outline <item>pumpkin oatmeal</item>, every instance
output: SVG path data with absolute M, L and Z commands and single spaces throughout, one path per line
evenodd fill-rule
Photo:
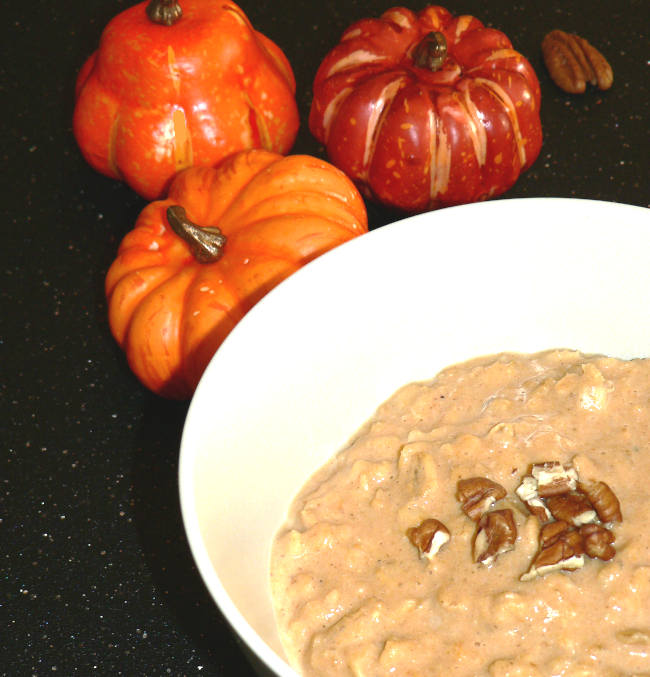
M 501 354 L 449 367 L 430 382 L 406 385 L 381 406 L 350 444 L 312 477 L 292 504 L 287 524 L 275 538 L 271 562 L 271 584 L 279 630 L 289 659 L 299 672 L 310 677 L 456 676 L 515 677 L 579 676 L 610 677 L 650 676 L 650 359 L 622 360 L 557 349 L 532 355 Z

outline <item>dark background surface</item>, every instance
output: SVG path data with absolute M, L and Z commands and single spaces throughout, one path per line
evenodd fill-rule
M 71 133 L 74 82 L 78 68 L 95 47 L 106 21 L 130 4 L 114 0 L 26 0 L 5 3 L 0 29 L 0 93 L 2 97 L 2 215 L 0 339 L 0 422 L 3 437 L 0 479 L 0 675 L 245 675 L 251 673 L 240 647 L 202 585 L 184 538 L 177 494 L 178 450 L 187 404 L 164 401 L 143 389 L 131 374 L 108 329 L 102 282 L 119 244 L 145 203 L 125 186 L 94 173 L 82 160 Z M 648 156 L 649 66 L 648 6 L 647 0 L 552 0 L 542 3 L 466 0 L 445 5 L 455 14 L 468 13 L 505 32 L 532 63 L 541 80 L 544 146 L 537 162 L 504 197 L 563 196 L 649 205 Z M 307 1 L 251 0 L 240 3 L 254 25 L 282 47 L 295 69 L 303 125 L 293 151 L 324 155 L 306 128 L 313 76 L 321 59 L 352 20 L 379 14 L 394 3 L 368 0 Z M 602 51 L 612 64 L 615 82 L 611 91 L 569 97 L 554 87 L 541 61 L 540 41 L 554 27 L 581 34 Z M 370 224 L 374 229 L 398 217 L 369 205 Z

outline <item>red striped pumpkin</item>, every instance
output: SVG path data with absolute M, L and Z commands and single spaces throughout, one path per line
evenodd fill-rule
M 415 212 L 491 198 L 508 190 L 539 155 L 542 142 L 539 83 L 531 64 L 514 48 L 505 33 L 486 27 L 475 16 L 454 16 L 441 6 L 430 6 L 418 13 L 402 7 L 393 8 L 376 19 L 364 19 L 350 26 L 320 65 L 315 78 L 309 122 L 312 133 L 326 148 L 330 160 L 352 178 L 367 197 L 399 209 Z

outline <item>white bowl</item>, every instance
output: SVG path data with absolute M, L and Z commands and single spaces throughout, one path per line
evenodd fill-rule
M 505 351 L 533 352 L 551 348 L 568 348 L 626 358 L 650 355 L 650 210 L 621 204 L 582 200 L 534 198 L 495 201 L 450 208 L 405 219 L 368 233 L 320 257 L 273 290 L 242 320 L 214 356 L 199 385 L 189 409 L 181 444 L 180 489 L 183 518 L 193 555 L 207 587 L 227 620 L 262 664 L 281 677 L 297 675 L 285 662 L 275 626 L 268 581 L 270 545 L 292 499 L 310 475 L 336 452 L 398 387 L 412 381 L 430 379 L 445 366 L 478 356 Z

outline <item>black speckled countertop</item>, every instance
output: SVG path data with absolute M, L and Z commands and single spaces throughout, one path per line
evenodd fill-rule
M 202 585 L 184 538 L 177 491 L 178 448 L 187 404 L 161 400 L 138 385 L 108 330 L 103 292 L 103 278 L 122 238 L 145 203 L 125 186 L 94 173 L 81 158 L 71 133 L 74 79 L 79 66 L 95 47 L 104 24 L 129 4 L 118 0 L 50 2 L 29 0 L 5 3 L 0 30 L 0 90 L 2 94 L 2 272 L 0 326 L 0 422 L 3 440 L 0 479 L 0 675 L 245 675 L 251 672 L 242 650 Z M 542 3 L 467 0 L 446 5 L 454 14 L 469 13 L 504 31 L 532 63 L 541 80 L 544 144 L 538 160 L 505 197 L 564 196 L 649 205 L 650 8 L 646 0 L 548 0 Z M 312 78 L 320 61 L 348 24 L 364 16 L 376 16 L 393 4 L 374 0 L 330 0 L 321 3 L 259 0 L 240 3 L 256 28 L 280 44 L 295 69 L 303 125 L 293 151 L 323 155 L 306 128 Z M 591 90 L 581 96 L 565 95 L 551 83 L 541 60 L 540 41 L 554 27 L 581 34 L 601 50 L 612 64 L 616 83 L 610 91 Z M 370 204 L 370 227 L 379 227 L 397 217 Z

